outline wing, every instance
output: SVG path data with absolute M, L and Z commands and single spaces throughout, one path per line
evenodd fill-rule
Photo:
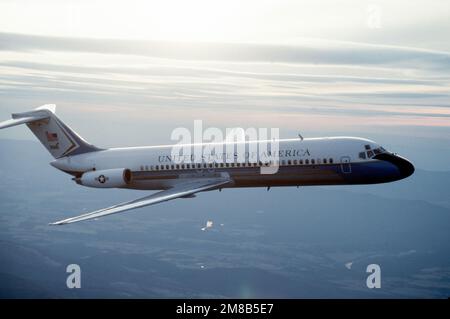
M 74 217 L 58 221 L 50 224 L 51 225 L 61 225 L 97 218 L 138 208 L 182 197 L 188 197 L 196 193 L 203 191 L 215 189 L 232 181 L 227 177 L 223 177 L 221 178 L 213 178 L 182 182 L 169 189 L 161 191 L 145 197 L 131 201 L 119 204 L 106 208 Z

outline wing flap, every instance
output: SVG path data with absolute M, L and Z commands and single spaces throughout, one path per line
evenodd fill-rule
M 182 182 L 169 189 L 161 191 L 145 197 L 131 201 L 119 204 L 92 212 L 69 218 L 52 223 L 49 225 L 62 225 L 97 218 L 126 211 L 129 210 L 151 205 L 170 200 L 183 197 L 187 197 L 196 193 L 203 191 L 215 189 L 230 182 L 230 178 L 213 178 L 215 179 L 210 179 Z

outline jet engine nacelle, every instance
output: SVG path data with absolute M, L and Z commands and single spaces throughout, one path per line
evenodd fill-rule
M 131 172 L 129 169 L 120 168 L 116 169 L 111 169 L 91 171 L 84 173 L 81 177 L 74 180 L 79 184 L 84 186 L 100 188 L 115 188 L 124 187 L 128 185 L 131 181 Z

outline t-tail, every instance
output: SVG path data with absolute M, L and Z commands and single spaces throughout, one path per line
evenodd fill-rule
M 0 123 L 0 129 L 22 124 L 26 124 L 34 134 L 51 154 L 55 158 L 59 158 L 70 155 L 74 155 L 101 150 L 87 142 L 69 127 L 60 120 L 55 114 L 56 105 L 52 104 L 48 104 L 39 107 L 31 111 L 20 113 L 12 113 L 12 119 Z

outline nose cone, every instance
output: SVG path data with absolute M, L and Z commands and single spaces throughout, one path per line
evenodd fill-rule
M 396 156 L 397 158 L 397 162 L 396 164 L 402 176 L 402 178 L 405 178 L 410 176 L 414 173 L 415 169 L 412 163 L 406 159 L 402 157 L 398 156 Z
M 415 169 L 412 163 L 405 158 L 402 157 L 397 155 L 387 153 L 383 153 L 383 154 L 376 155 L 374 158 L 379 160 L 383 160 L 389 162 L 397 167 L 400 173 L 400 179 L 402 179 L 410 176 L 414 173 Z

